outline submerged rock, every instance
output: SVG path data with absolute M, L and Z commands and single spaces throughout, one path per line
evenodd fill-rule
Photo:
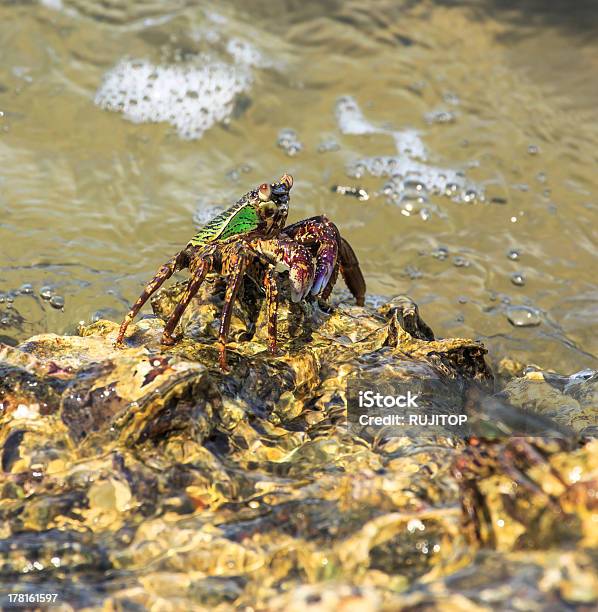
M 289 308 L 281 304 L 279 355 L 267 353 L 262 297 L 246 291 L 234 314 L 229 375 L 218 371 L 215 339 L 222 295 L 209 284 L 204 293 L 184 315 L 184 334 L 173 348 L 159 345 L 163 324 L 160 318 L 143 319 L 133 327 L 123 350 L 112 347 L 119 326 L 103 320 L 81 328 L 78 336 L 40 335 L 17 346 L 0 348 L 0 438 L 2 469 L 0 496 L 0 585 L 9 592 L 26 583 L 51 587 L 76 579 L 64 599 L 75 607 L 222 609 L 245 606 L 273 609 L 370 609 L 435 606 L 445 598 L 470 605 L 509 605 L 517 582 L 536 602 L 558 597 L 574 605 L 596 602 L 596 584 L 584 581 L 591 563 L 582 549 L 595 545 L 594 522 L 598 471 L 596 442 L 551 450 L 546 461 L 529 465 L 540 490 L 513 487 L 508 470 L 498 468 L 480 476 L 479 491 L 491 523 L 498 528 L 493 556 L 486 558 L 463 525 L 462 487 L 452 467 L 472 432 L 443 426 L 354 427 L 355 384 L 391 391 L 411 388 L 421 395 L 418 414 L 488 414 L 497 428 L 522 412 L 494 400 L 471 400 L 471 387 L 483 398 L 494 391 L 483 345 L 466 339 L 436 339 L 412 301 L 401 295 L 375 310 L 340 303 L 329 313 L 314 303 Z M 551 533 L 550 544 L 558 550 L 576 539 L 581 549 L 565 561 L 557 554 L 520 557 L 519 547 L 541 548 L 540 533 Z M 176 285 L 158 294 L 152 304 L 159 317 L 169 313 L 183 285 Z M 508 590 L 501 585 L 496 567 L 525 568 Z M 474 557 L 478 584 L 496 590 L 492 603 L 472 584 L 466 569 Z M 559 501 L 559 511 L 546 503 L 546 494 Z M 551 477 L 553 469 L 563 473 L 564 485 Z M 470 585 L 458 596 L 459 580 Z

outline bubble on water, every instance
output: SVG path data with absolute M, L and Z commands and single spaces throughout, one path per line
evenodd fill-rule
M 425 120 L 428 124 L 450 124 L 456 122 L 456 114 L 451 111 L 443 109 L 437 109 L 423 115 Z
M 336 140 L 332 139 L 328 139 L 323 141 L 318 145 L 317 150 L 320 153 L 332 152 L 340 150 L 340 146 Z
M 528 154 L 533 155 L 537 155 L 539 152 L 539 148 L 537 145 L 531 144 L 528 147 Z
M 360 178 L 366 173 L 376 177 L 383 177 L 388 176 L 392 178 L 384 187 L 388 196 L 394 194 L 398 199 L 404 180 L 417 180 L 428 192 L 450 196 L 458 194 L 460 190 L 467 189 L 466 182 L 455 170 L 434 167 L 402 156 L 379 156 L 377 157 L 365 158 L 357 160 L 347 165 L 346 172 L 351 178 Z
M 482 190 L 466 180 L 464 173 L 455 169 L 437 167 L 424 163 L 427 158 L 426 148 L 418 132 L 412 129 L 394 130 L 389 127 L 378 127 L 366 119 L 354 98 L 350 96 L 344 96 L 337 101 L 335 112 L 339 128 L 342 133 L 355 135 L 374 134 L 388 134 L 394 141 L 399 155 L 370 157 L 355 160 L 347 165 L 346 172 L 351 178 L 362 178 L 366 172 L 375 177 L 389 177 L 393 179 L 385 185 L 383 191 L 391 200 L 397 201 L 401 199 L 402 181 L 412 179 L 419 180 L 430 194 L 459 198 L 464 194 L 476 192 L 476 198 L 483 202 L 484 196 Z
M 421 197 L 420 198 L 410 199 L 405 198 L 401 199 L 400 203 L 401 213 L 405 216 L 411 216 L 417 214 L 422 215 L 422 205 L 428 201 L 425 198 Z M 428 218 L 430 213 L 426 207 Z
M 289 128 L 285 128 L 279 131 L 277 142 L 277 146 L 285 151 L 286 154 L 293 157 L 303 149 L 303 144 L 301 143 L 295 130 Z
M 453 265 L 456 267 L 469 267 L 470 265 L 470 261 L 465 258 L 461 256 L 455 256 L 453 259 Z
M 520 258 L 521 254 L 520 250 L 513 248 L 513 249 L 508 250 L 507 257 L 512 260 L 517 260 Z
M 516 272 L 511 275 L 511 281 L 514 285 L 519 286 L 524 286 L 526 282 L 526 279 L 523 273 L 519 272 Z
M 460 104 L 460 100 L 458 96 L 455 92 L 449 91 L 448 91 L 443 94 L 443 100 L 448 104 L 454 105 L 458 105 Z
M 517 327 L 524 327 L 541 325 L 541 313 L 537 309 L 526 306 L 510 306 L 506 311 L 506 316 L 511 324 Z
M 364 164 L 360 163 L 356 163 L 352 168 L 352 173 L 350 173 L 347 169 L 347 173 L 355 178 L 359 178 L 363 177 L 366 171 Z
M 25 295 L 29 295 L 33 293 L 33 286 L 29 283 L 25 283 L 20 286 L 19 291 L 21 294 Z
M 408 265 L 404 270 L 404 275 L 408 277 L 412 280 L 416 280 L 422 277 L 424 275 L 423 274 L 419 269 L 414 266 Z
M 58 309 L 63 309 L 65 304 L 65 298 L 59 295 L 54 295 L 50 298 L 49 303 L 53 308 Z
M 54 294 L 53 289 L 49 286 L 43 286 L 40 290 L 39 294 L 42 299 L 46 300 L 50 300 Z
M 420 193 L 425 193 L 426 188 L 422 181 L 417 179 L 408 179 L 403 182 L 403 189 L 406 191 L 411 191 L 417 194 Z
M 331 189 L 333 193 L 354 197 L 361 201 L 365 201 L 370 198 L 369 193 L 363 188 L 354 186 L 338 185 L 333 185 Z
M 190 139 L 200 138 L 204 132 L 218 122 L 224 121 L 231 116 L 234 101 L 237 95 L 248 90 L 251 84 L 251 75 L 246 65 L 238 64 L 234 66 L 203 56 L 197 56 L 193 63 L 166 65 L 155 65 L 146 60 L 123 60 L 107 73 L 95 97 L 95 104 L 106 110 L 122 112 L 127 119 L 135 123 L 152 122 L 168 122 L 175 127 L 181 138 Z
M 459 187 L 457 183 L 452 182 L 448 182 L 445 186 L 444 192 L 447 196 L 451 197 L 455 195 L 458 191 Z
M 245 163 L 233 168 L 226 173 L 226 178 L 230 180 L 235 182 L 239 180 L 242 174 L 251 172 L 252 168 L 249 164 Z
M 464 190 L 461 196 L 461 201 L 465 202 L 466 203 L 470 203 L 476 201 L 478 198 L 478 194 L 476 190 L 471 188 L 469 189 Z
M 90 318 L 90 322 L 94 323 L 100 320 L 106 319 L 111 320 L 117 320 L 121 319 L 123 315 L 122 311 L 120 311 L 114 308 L 106 307 L 93 312 Z
M 438 247 L 431 252 L 431 255 L 435 258 L 441 261 L 443 261 L 447 259 L 449 254 L 449 252 L 448 248 L 444 247 L 440 246 L 442 247 Z

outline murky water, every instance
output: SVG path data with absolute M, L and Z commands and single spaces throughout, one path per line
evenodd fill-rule
M 0 340 L 14 342 L 39 331 L 73 331 L 76 322 L 102 316 L 118 320 L 157 267 L 187 242 L 196 224 L 209 217 L 214 207 L 231 203 L 249 187 L 287 171 L 295 176 L 291 220 L 325 212 L 337 222 L 360 256 L 371 294 L 410 293 L 437 334 L 481 337 L 496 361 L 505 356 L 567 372 L 597 365 L 596 205 L 598 147 L 597 10 L 590 3 L 528 2 L 265 2 L 258 0 L 220 4 L 216 10 L 210 2 L 46 0 L 40 4 L 0 2 L 0 276 Z M 367 200 L 331 191 L 335 185 L 363 188 Z

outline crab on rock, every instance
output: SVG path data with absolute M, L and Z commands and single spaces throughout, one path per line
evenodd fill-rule
M 264 183 L 244 195 L 231 207 L 206 224 L 189 242 L 185 247 L 161 267 L 134 304 L 121 324 L 115 345 L 122 345 L 127 327 L 153 293 L 177 271 L 188 268 L 191 276 L 188 286 L 166 323 L 162 338 L 162 345 L 175 344 L 174 331 L 183 313 L 199 289 L 208 273 L 215 272 L 227 277 L 226 290 L 219 330 L 219 363 L 222 370 L 227 370 L 226 347 L 234 303 L 246 272 L 255 261 L 265 265 L 266 271 L 263 277 L 268 313 L 268 347 L 271 353 L 276 353 L 278 293 L 277 273 L 288 272 L 292 301 L 297 302 L 310 295 L 328 299 L 340 271 L 348 287 L 359 305 L 364 303 L 365 283 L 356 255 L 349 244 L 340 234 L 336 226 L 324 216 L 313 217 L 285 227 L 293 178 L 285 173 L 278 181 L 270 184 Z

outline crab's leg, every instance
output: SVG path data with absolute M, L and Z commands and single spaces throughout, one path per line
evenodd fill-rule
M 366 286 L 364 277 L 359 265 L 359 262 L 355 253 L 349 242 L 340 236 L 339 250 L 340 271 L 347 286 L 352 294 L 355 298 L 358 305 L 363 306 L 365 300 Z
M 338 262 L 337 262 L 326 286 L 322 292 L 320 297 L 323 301 L 327 301 L 338 279 L 339 270 L 340 266 Z
M 528 461 L 531 466 L 538 465 L 542 465 L 547 467 L 551 474 L 563 487 L 567 488 L 569 486 L 558 471 L 552 466 L 544 455 L 535 447 L 523 438 L 516 437 L 511 439 L 508 445 L 513 449 L 514 453 L 521 456 Z
M 470 534 L 476 543 L 481 544 L 484 542 L 482 535 L 482 524 L 486 527 L 488 541 L 487 542 L 489 547 L 494 548 L 496 544 L 496 536 L 493 528 L 491 515 L 487 503 L 476 482 L 472 480 L 461 483 L 460 487 L 461 501 L 461 505 L 464 521 L 464 527 Z
M 278 291 L 278 289 L 274 266 L 268 268 L 265 275 L 264 281 L 266 293 L 268 324 L 268 348 L 271 354 L 276 354 L 277 332 Z
M 322 293 L 321 297 L 324 301 L 328 299 L 337 280 L 339 269 L 345 283 L 356 300 L 357 305 L 364 306 L 366 288 L 365 281 L 359 265 L 359 262 L 355 253 L 348 241 L 339 235 L 339 257 L 336 265 L 328 283 Z
M 183 313 L 195 295 L 196 295 L 208 272 L 211 267 L 211 262 L 208 258 L 200 261 L 181 298 L 174 309 L 165 326 L 162 337 L 161 343 L 165 345 L 171 345 L 175 343 L 175 339 L 172 335 Z
M 152 294 L 168 279 L 177 271 L 187 267 L 187 252 L 184 250 L 178 253 L 166 263 L 162 265 L 151 281 L 145 286 L 144 290 L 125 317 L 120 327 L 115 345 L 122 345 L 125 333 L 129 325 Z
M 228 370 L 226 355 L 226 343 L 228 338 L 234 304 L 247 264 L 247 256 L 241 253 L 235 253 L 230 255 L 230 266 L 233 271 L 231 272 L 226 290 L 219 332 L 219 362 L 220 368 L 224 371 Z

